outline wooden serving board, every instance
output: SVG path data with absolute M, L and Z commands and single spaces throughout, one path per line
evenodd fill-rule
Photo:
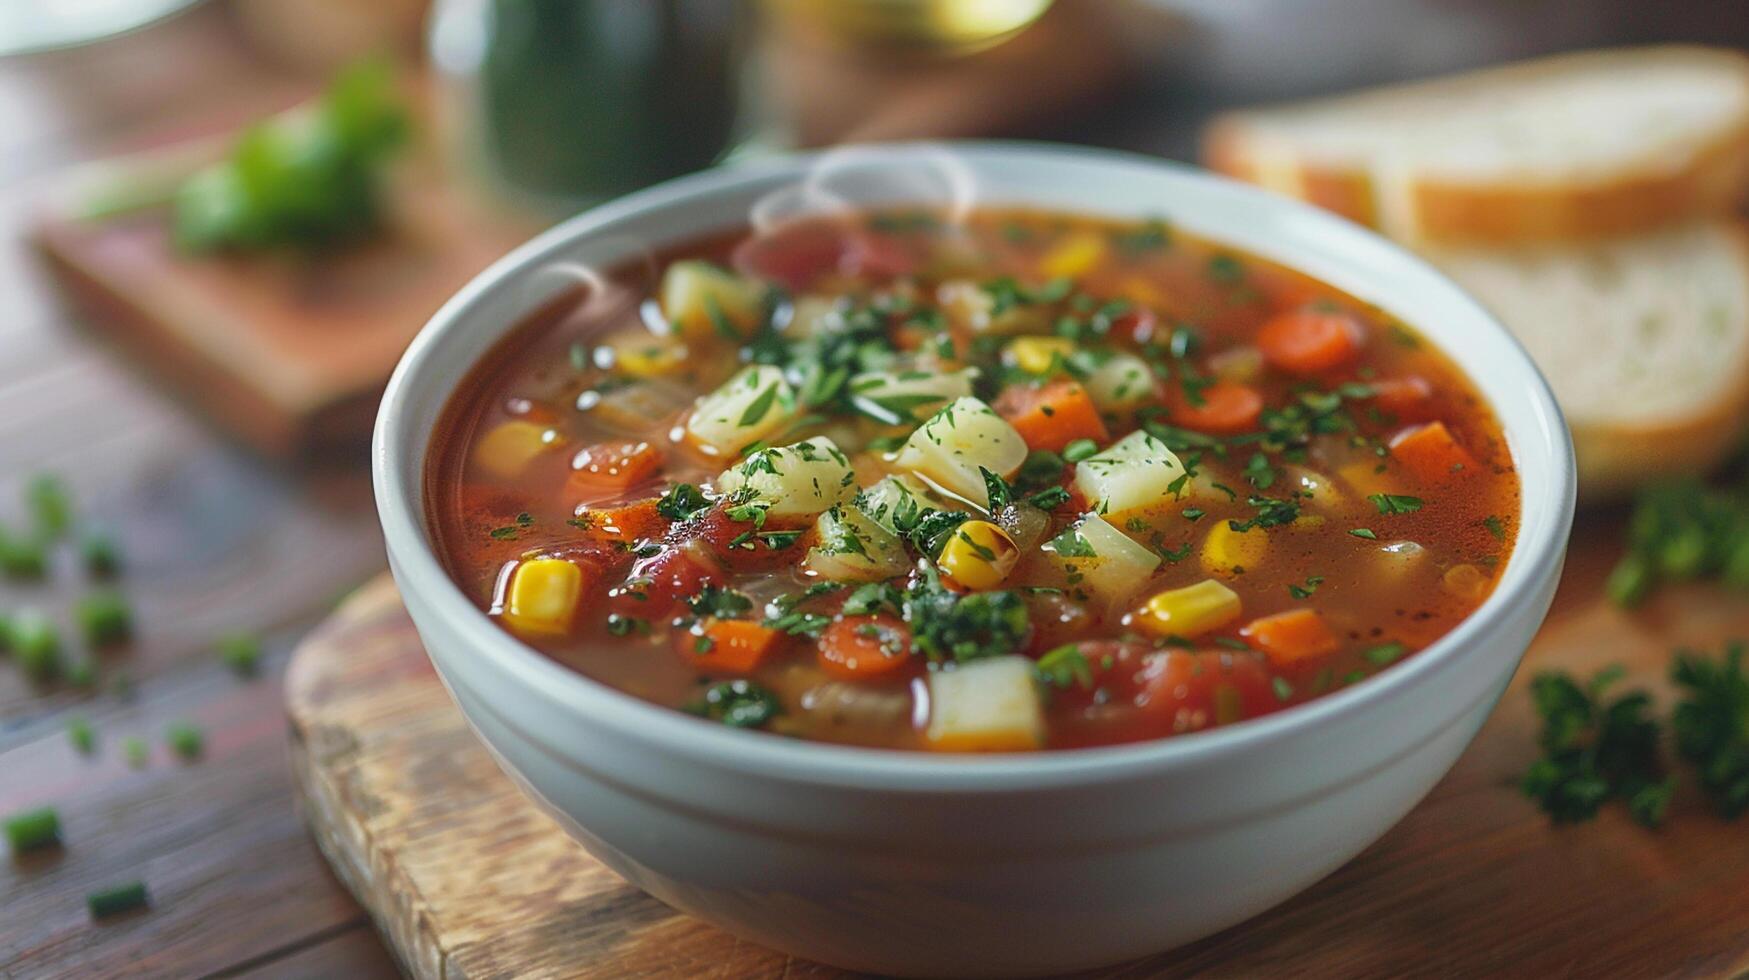
M 184 255 L 169 237 L 168 207 L 117 208 L 105 203 L 171 186 L 223 152 L 232 137 L 217 135 L 76 168 L 43 191 L 33 230 L 35 245 L 72 294 L 92 314 L 86 322 L 153 369 L 221 429 L 272 456 L 300 459 L 351 456 L 365 445 L 382 389 L 410 339 L 445 300 L 489 263 L 531 234 L 535 227 L 480 210 L 438 164 L 434 147 L 423 141 L 393 170 L 387 226 L 377 239 L 324 257 Z
M 1323 882 L 1267 914 L 1183 949 L 1097 975 L 1599 977 L 1735 975 L 1749 970 L 1749 822 L 1726 823 L 1712 815 L 1690 785 L 1683 786 L 1663 831 L 1644 831 L 1614 807 L 1590 824 L 1554 828 L 1515 790 L 1514 781 L 1533 756 L 1534 720 L 1523 688 L 1538 668 L 1590 670 L 1618 661 L 1662 699 L 1668 651 L 1677 643 L 1713 647 L 1729 637 L 1749 635 L 1749 600 L 1701 585 L 1667 593 L 1630 616 L 1596 599 L 1618 535 L 1612 521 L 1581 525 L 1558 607 L 1505 699 L 1450 775 L 1387 837 Z M 663 905 L 616 878 L 526 800 L 474 739 L 428 664 L 392 584 L 385 577 L 355 596 L 296 653 L 287 680 L 294 771 L 309 824 L 324 854 L 367 909 L 408 973 L 420 978 L 683 976 L 839 976 L 841 972 L 747 944 Z

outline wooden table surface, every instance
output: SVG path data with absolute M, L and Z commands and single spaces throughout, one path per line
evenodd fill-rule
M 0 865 L 0 977 L 149 976 L 393 977 L 395 969 L 365 917 L 323 864 L 292 804 L 280 675 L 287 650 L 345 592 L 383 567 L 381 542 L 360 472 L 283 473 L 224 441 L 115 353 L 82 331 L 22 241 L 36 190 L 68 163 L 116 154 L 286 106 L 311 90 L 310 82 L 266 68 L 236 40 L 222 12 L 208 6 L 167 27 L 105 46 L 101 59 L 64 56 L 0 63 L 0 523 L 21 520 L 20 488 L 34 472 L 56 472 L 72 484 L 82 512 L 119 531 L 129 565 L 122 582 L 138 611 L 138 639 L 101 660 L 105 678 L 131 677 L 131 697 L 106 682 L 95 692 L 30 687 L 10 668 L 0 669 L 0 813 L 53 804 L 62 816 L 66 849 Z M 48 582 L 34 587 L 0 582 L 0 611 L 34 605 L 59 616 L 86 585 L 65 555 Z M 1616 515 L 1600 515 L 1583 524 L 1568 592 L 1593 591 L 1613 555 Z M 146 880 L 154 898 L 152 911 L 91 925 L 82 902 L 89 890 L 134 879 Z M 239 680 L 217 661 L 213 638 L 235 628 L 266 636 L 269 656 L 259 679 Z M 166 724 L 192 720 L 208 732 L 205 759 L 192 765 L 174 762 L 162 742 Z M 71 750 L 64 728 L 72 716 L 86 716 L 99 731 L 100 751 L 88 760 Z M 1119 141 L 1151 146 L 1175 145 L 1130 118 L 1104 118 L 1088 124 L 1149 136 Z M 149 766 L 131 770 L 121 759 L 120 740 L 137 734 L 154 745 Z

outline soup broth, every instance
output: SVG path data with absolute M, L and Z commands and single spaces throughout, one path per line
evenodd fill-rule
M 1412 327 L 1310 277 L 1151 220 L 1133 223 L 992 207 L 951 222 L 928 210 L 892 210 L 688 242 L 555 301 L 515 331 L 461 383 L 436 432 L 426 472 L 427 513 L 440 557 L 466 594 L 505 628 L 547 655 L 627 694 L 727 724 L 813 740 L 935 752 L 1064 749 L 1175 736 L 1267 715 L 1363 680 L 1435 642 L 1484 602 L 1511 550 L 1519 514 L 1517 478 L 1499 424 L 1467 379 Z

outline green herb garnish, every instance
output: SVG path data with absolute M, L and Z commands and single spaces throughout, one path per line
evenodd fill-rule
M 214 644 L 220 660 L 238 677 L 253 677 L 258 673 L 263 647 L 259 636 L 245 632 L 232 632 L 220 636 Z
M 1419 497 L 1381 493 L 1369 494 L 1367 500 L 1372 502 L 1379 513 L 1383 515 L 1404 514 L 1418 512 L 1423 508 L 1423 502 Z
M 1040 657 L 1035 664 L 1035 673 L 1041 682 L 1065 690 L 1077 684 L 1084 689 L 1092 689 L 1094 682 L 1093 673 L 1090 665 L 1077 644 L 1069 643 L 1052 649 Z
M 177 756 L 183 760 L 190 762 L 198 760 L 204 754 L 205 742 L 204 733 L 199 727 L 187 722 L 177 722 L 166 728 L 165 742 Z
M 11 815 L 4 820 L 4 829 L 11 851 L 15 855 L 59 845 L 61 841 L 59 813 L 52 807 L 40 807 Z
M 1749 680 L 1744 671 L 1744 646 L 1740 643 L 1730 645 L 1717 661 L 1691 650 L 1678 651 L 1671 666 L 1671 678 L 1682 694 L 1672 716 L 1672 727 L 1679 753 L 1698 768 L 1700 785 L 1721 815 L 1733 819 L 1749 809 Z
M 781 712 L 781 704 L 776 695 L 760 685 L 744 678 L 716 683 L 706 688 L 698 700 L 687 706 L 686 710 L 701 717 L 737 728 L 760 728 Z
M 67 733 L 69 742 L 75 750 L 82 755 L 91 755 L 96 749 L 96 732 L 88 720 L 82 716 L 73 716 L 67 723 Z
M 109 646 L 126 641 L 133 633 L 132 609 L 118 592 L 106 590 L 88 594 L 77 601 L 73 609 L 74 617 L 88 646 L 95 647 Z
M 372 62 L 341 72 L 318 105 L 259 124 L 243 133 L 225 159 L 196 173 L 174 194 L 173 238 L 183 250 L 200 253 L 227 250 L 254 252 L 282 250 L 317 252 L 364 238 L 378 231 L 382 217 L 381 173 L 383 165 L 404 142 L 409 129 L 408 114 L 396 100 L 388 65 Z
M 1650 715 L 1650 697 L 1641 690 L 1607 701 L 1604 694 L 1623 674 L 1618 667 L 1600 672 L 1583 687 L 1565 672 L 1548 672 L 1535 677 L 1531 691 L 1541 723 L 1538 741 L 1544 754 L 1523 776 L 1520 786 L 1555 822 L 1577 822 L 1593 818 L 1603 804 L 1613 799 L 1625 801 L 1632 816 L 1643 825 L 1654 826 L 1663 820 L 1674 786 L 1674 777 L 1666 774 L 1658 750 L 1659 725 Z

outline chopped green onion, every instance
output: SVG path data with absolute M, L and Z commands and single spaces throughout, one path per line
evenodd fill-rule
M 122 746 L 125 759 L 130 768 L 141 769 L 147 765 L 149 760 L 149 748 L 144 739 L 132 736 L 123 740 Z
M 61 844 L 59 815 L 53 807 L 42 807 L 36 809 L 20 812 L 7 817 L 4 823 L 4 830 L 12 851 L 16 855 Z
M 178 722 L 170 726 L 166 732 L 166 742 L 175 754 L 185 761 L 194 761 L 199 759 L 204 751 L 204 734 L 200 728 L 188 722 Z
M 48 618 L 34 611 L 27 611 L 17 615 L 12 621 L 8 633 L 13 655 L 21 670 L 33 680 L 42 681 L 53 677 L 61 671 L 61 643 L 58 630 Z
M 114 538 L 101 531 L 89 530 L 81 535 L 80 544 L 81 557 L 89 575 L 95 578 L 110 578 L 117 574 L 121 567 L 121 556 Z
M 91 755 L 96 749 L 96 736 L 95 731 L 87 719 L 81 716 L 75 716 L 69 720 L 67 727 L 67 733 L 70 742 L 76 751 L 83 755 Z
M 108 887 L 87 895 L 88 908 L 93 919 L 99 919 L 149 906 L 149 895 L 143 881 L 132 881 L 124 884 Z
M 34 537 L 21 535 L 0 526 L 0 574 L 15 580 L 39 580 L 47 574 L 48 556 L 42 541 Z
M 262 649 L 261 639 L 253 634 L 241 632 L 234 632 L 220 636 L 215 644 L 220 658 L 239 677 L 254 677 L 258 672 Z
M 70 497 L 64 484 L 59 478 L 49 474 L 40 474 L 32 479 L 26 489 L 26 502 L 32 514 L 37 532 L 40 536 L 52 539 L 61 537 L 70 526 L 72 517 Z
M 1094 440 L 1087 438 L 1081 438 L 1071 442 L 1063 449 L 1062 458 L 1070 463 L 1078 463 L 1098 453 L 1099 447 Z
M 125 599 L 114 590 L 101 590 L 80 598 L 74 608 L 74 616 L 88 645 L 94 647 L 108 646 L 127 640 L 132 634 L 132 612 Z

